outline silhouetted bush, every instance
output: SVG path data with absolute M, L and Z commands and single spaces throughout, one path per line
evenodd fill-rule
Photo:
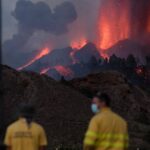
M 149 130 L 145 136 L 144 135 L 144 140 L 148 142 L 150 142 L 150 132 Z

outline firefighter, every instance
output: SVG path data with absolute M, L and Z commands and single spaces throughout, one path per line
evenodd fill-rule
M 127 150 L 128 148 L 128 133 L 127 124 L 125 120 L 121 117 L 112 111 L 110 107 L 110 103 L 111 101 L 109 96 L 105 93 L 98 93 L 95 97 L 94 95 L 93 101 L 91 106 L 92 112 L 96 114 L 91 120 L 87 131 L 85 136 L 84 143 L 84 150 Z
M 20 115 L 19 120 L 18 120 L 10 125 L 7 129 L 4 143 L 7 147 L 7 150 L 45 150 L 45 149 L 47 145 L 47 140 L 45 132 L 42 126 L 33 121 L 35 110 L 33 106 L 29 104 L 22 104 L 20 108 Z

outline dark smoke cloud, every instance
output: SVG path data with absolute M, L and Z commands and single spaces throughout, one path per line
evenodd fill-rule
M 18 22 L 18 33 L 12 37 L 12 39 L 6 41 L 3 45 L 4 58 L 8 59 L 3 62 L 15 67 L 20 65 L 16 64 L 12 64 L 15 62 L 17 56 L 15 55 L 19 55 L 21 51 L 28 41 L 33 34 L 35 32 L 40 30 L 53 34 L 58 35 L 62 34 L 67 33 L 69 24 L 76 20 L 77 16 L 76 10 L 74 6 L 71 2 L 64 2 L 56 7 L 53 11 L 50 9 L 49 5 L 43 2 L 34 3 L 28 0 L 19 0 L 16 4 L 16 8 L 12 14 Z M 15 57 L 13 58 L 12 54 L 12 51 Z M 23 56 L 18 56 L 17 60 L 18 59 Z M 11 59 L 9 59 L 9 55 L 10 55 Z
M 131 29 L 132 27 L 131 34 L 134 38 L 135 37 L 140 35 L 140 37 L 142 33 L 143 34 L 147 33 L 147 29 L 149 25 L 150 8 L 150 0 L 144 0 L 136 2 L 138 1 L 136 0 L 132 0 L 131 3 Z
M 67 31 L 67 26 L 68 24 L 73 22 L 77 17 L 77 14 L 73 4 L 70 2 L 65 2 L 60 5 L 56 6 L 56 7 L 53 12 L 53 14 L 50 8 L 47 4 L 43 2 L 39 2 L 35 4 L 30 1 L 24 0 L 22 0 L 17 2 L 15 12 L 14 10 L 13 15 L 18 21 L 20 26 L 21 26 L 28 29 L 35 30 L 42 30 L 50 32 L 54 34 L 59 34 L 66 33 Z

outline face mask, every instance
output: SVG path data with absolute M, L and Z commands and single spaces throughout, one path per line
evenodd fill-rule
M 92 112 L 96 114 L 97 113 L 100 111 L 98 108 L 96 104 L 92 104 L 91 107 Z

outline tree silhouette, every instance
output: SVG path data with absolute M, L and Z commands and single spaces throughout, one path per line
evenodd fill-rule
M 112 69 L 122 70 L 125 69 L 125 68 L 126 64 L 125 66 L 126 62 L 124 58 L 117 57 L 114 53 L 110 58 L 109 60 L 109 64 Z
M 150 56 L 146 56 L 146 66 L 149 67 L 150 67 Z
M 137 67 L 137 63 L 135 57 L 131 54 L 127 57 L 126 62 L 126 66 L 131 69 L 135 69 Z
M 92 56 L 90 60 L 89 61 L 90 68 L 91 70 L 96 68 L 98 66 L 98 62 L 95 56 Z
M 98 61 L 98 64 L 101 65 L 102 64 L 102 60 L 101 57 Z
M 104 65 L 108 65 L 108 61 L 109 62 L 108 58 L 105 58 L 103 64 Z
M 120 60 L 119 59 L 114 53 L 110 58 L 109 61 L 110 66 L 114 68 L 118 68 L 118 64 Z

